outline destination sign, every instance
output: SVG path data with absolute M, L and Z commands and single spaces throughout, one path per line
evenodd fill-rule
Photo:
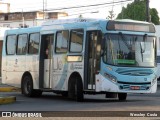
M 127 22 L 113 21 L 109 21 L 107 25 L 107 30 L 119 30 L 130 31 L 145 32 L 155 32 L 155 29 L 153 24 L 147 23 L 149 24 L 145 23 L 147 24 L 142 23 L 134 22 L 136 23 L 131 22 Z

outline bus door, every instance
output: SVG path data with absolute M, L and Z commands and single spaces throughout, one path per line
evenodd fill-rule
M 46 35 L 42 35 L 41 38 L 41 43 L 40 60 L 39 75 L 40 84 L 40 88 L 51 88 L 51 78 L 52 80 L 51 76 L 52 77 L 51 73 L 52 67 L 51 69 L 52 63 L 52 59 L 53 55 L 52 57 L 53 51 L 54 35 L 55 34 L 44 34 Z
M 85 55 L 85 61 L 84 63 L 86 67 L 85 66 L 84 73 L 85 77 L 84 75 L 85 80 L 84 83 L 84 88 L 87 90 L 95 90 L 95 75 L 99 73 L 100 69 L 100 56 L 101 46 L 102 34 L 100 30 L 96 30 L 92 31 L 87 31 L 86 38 Z

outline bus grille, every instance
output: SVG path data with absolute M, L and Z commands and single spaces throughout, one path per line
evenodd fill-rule
M 130 87 L 130 85 L 122 85 L 118 87 L 122 90 L 131 90 Z M 138 90 L 149 90 L 150 87 L 148 86 L 140 86 L 140 89 Z
M 131 87 L 132 86 L 139 86 L 140 89 L 138 90 L 149 90 L 150 86 L 150 83 L 145 83 L 141 84 L 143 83 L 138 84 L 140 83 L 136 83 L 134 84 L 130 85 L 132 84 L 119 84 L 119 89 L 124 90 L 132 90 L 130 89 Z
M 124 69 L 120 68 L 115 71 L 119 74 L 125 75 L 136 76 L 147 76 L 153 74 L 153 71 L 148 69 L 141 69 L 137 70 L 133 69 Z
M 136 85 L 151 85 L 151 82 L 126 82 L 118 81 L 116 82 L 120 84 L 123 84 L 134 85 L 132 84 Z

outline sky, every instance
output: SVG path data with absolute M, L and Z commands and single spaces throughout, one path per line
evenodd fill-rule
M 68 13 L 70 18 L 77 17 L 78 17 L 81 13 L 83 17 L 97 18 L 106 18 L 109 14 L 108 10 L 109 11 L 111 11 L 113 9 L 116 17 L 121 11 L 121 9 L 124 5 L 125 8 L 127 4 L 133 2 L 132 0 L 130 2 L 126 2 L 126 1 L 127 0 L 3 0 L 1 1 L 10 3 L 11 12 L 16 12 L 16 11 L 20 12 L 25 11 L 39 10 L 43 10 L 43 1 L 44 1 L 44 7 L 51 10 L 51 9 L 55 11 L 67 12 Z M 156 8 L 160 17 L 160 8 L 158 2 L 158 0 L 150 0 L 150 8 Z M 92 5 L 94 4 L 104 4 L 103 6 L 87 7 L 75 9 L 71 9 L 55 10 L 56 9 L 63 8 L 67 8 L 81 6 Z M 121 1 L 125 1 L 125 2 L 119 2 Z M 113 1 L 115 2 L 113 5 Z

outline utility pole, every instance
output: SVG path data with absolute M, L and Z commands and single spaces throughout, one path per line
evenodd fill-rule
M 150 17 L 149 4 L 149 0 L 146 0 L 146 20 L 147 22 L 151 22 Z
M 43 1 L 43 21 L 45 19 L 45 15 L 44 8 L 44 0 Z
M 115 15 L 113 10 L 114 6 L 114 0 L 113 0 L 112 11 L 110 11 L 111 19 L 112 21 Z
M 23 8 L 22 10 L 22 23 L 24 29 L 24 19 Z
M 43 18 L 45 21 L 46 17 L 46 12 L 47 4 L 47 0 L 43 0 Z

